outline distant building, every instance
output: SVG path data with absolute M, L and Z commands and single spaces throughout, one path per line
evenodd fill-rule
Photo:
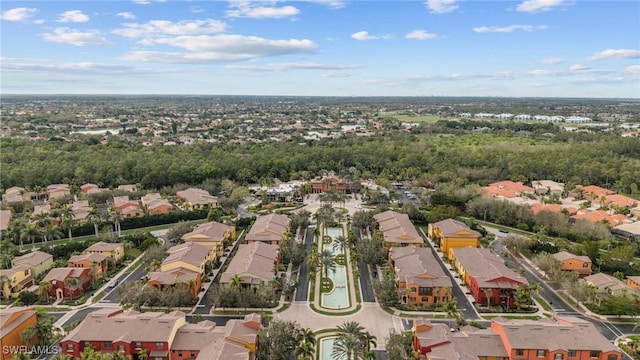
M 206 190 L 195 188 L 190 188 L 183 191 L 176 192 L 176 196 L 183 201 L 184 207 L 188 210 L 196 210 L 203 209 L 207 207 L 218 207 L 218 198 L 209 194 Z
M 270 215 L 259 216 L 255 221 L 251 228 L 245 237 L 245 241 L 249 244 L 253 242 L 263 242 L 274 245 L 279 245 L 282 240 L 286 237 L 289 232 L 290 220 L 286 215 L 276 214 L 268 214 Z
M 407 214 L 400 213 L 390 210 L 374 215 L 373 218 L 378 224 L 378 229 L 383 233 L 385 247 L 389 248 L 394 247 L 416 246 L 421 248 L 424 244 L 424 241 L 409 218 Z
M 199 225 L 192 231 L 182 236 L 181 239 L 185 242 L 194 242 L 213 249 L 218 257 L 222 256 L 225 244 L 229 244 L 236 238 L 236 227 L 213 221 Z
M 592 274 L 592 263 L 591 259 L 587 256 L 578 256 L 566 251 L 562 251 L 552 255 L 561 265 L 561 271 L 572 271 L 578 273 L 581 277 L 588 276 Z
M 483 193 L 489 196 L 494 196 L 506 198 L 514 198 L 519 196 L 525 193 L 533 193 L 534 189 L 530 187 L 526 186 L 521 182 L 505 181 L 501 181 L 499 182 L 495 182 L 481 189 Z
M 32 273 L 34 277 L 38 277 L 39 275 L 44 273 L 48 271 L 54 264 L 52 255 L 48 253 L 37 250 L 35 250 L 21 256 L 15 257 L 12 261 L 12 267 L 16 267 L 20 265 L 27 265 L 32 269 Z
M 446 219 L 438 222 L 429 224 L 428 229 L 428 235 L 435 243 L 439 245 L 443 253 L 450 257 L 451 257 L 450 250 L 456 248 L 462 248 L 470 246 L 478 248 L 480 245 L 479 241 L 481 234 L 473 230 L 463 223 L 453 219 Z

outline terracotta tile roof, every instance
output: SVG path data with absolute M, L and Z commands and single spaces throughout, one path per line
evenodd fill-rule
M 50 270 L 44 278 L 43 281 L 47 281 L 49 282 L 53 280 L 62 281 L 68 278 L 79 278 L 85 276 L 89 276 L 89 268 L 62 267 L 54 268 Z
M 481 234 L 473 230 L 466 225 L 462 222 L 452 219 L 446 219 L 432 224 L 432 226 L 439 228 L 443 235 L 447 237 L 468 237 L 477 238 L 481 237 Z
M 185 241 L 212 242 L 219 242 L 225 239 L 225 235 L 230 234 L 234 227 L 218 222 L 213 221 L 206 223 L 202 224 L 195 228 L 193 231 L 183 235 L 181 239 Z
M 615 194 L 616 192 L 612 190 L 607 189 L 594 185 L 583 186 L 581 185 L 576 185 L 575 189 L 581 189 L 583 192 L 584 196 L 589 197 L 591 197 L 597 199 L 603 196 Z
M 563 207 L 562 205 L 558 204 L 546 204 L 536 203 L 532 205 L 531 206 L 531 210 L 534 215 L 539 213 L 542 210 L 555 212 L 558 213 L 562 212 L 563 208 L 564 210 L 565 208 L 569 215 L 573 215 L 577 213 L 578 210 L 574 207 Z
M 123 340 L 129 342 L 139 341 L 144 342 L 170 342 L 180 326 L 185 323 L 185 313 L 178 311 L 168 313 L 156 312 L 149 312 L 141 313 L 133 310 L 117 311 L 110 309 L 103 309 L 88 314 L 83 322 L 69 333 L 62 341 L 71 340 L 76 342 L 89 341 L 118 341 Z
M 13 214 L 11 210 L 0 210 L 0 231 L 4 231 L 7 230 L 10 224 L 13 217 Z
M 195 188 L 190 188 L 183 191 L 176 192 L 176 196 L 183 199 L 187 202 L 192 205 L 217 205 L 218 201 L 218 198 L 209 194 L 206 190 Z
M 592 323 L 578 318 L 570 318 L 558 319 L 562 322 L 556 322 L 549 319 L 542 319 L 537 321 L 527 320 L 510 320 L 501 317 L 492 319 L 492 329 L 495 325 L 504 329 L 504 341 L 508 342 L 513 349 L 545 349 L 551 351 L 563 349 L 588 350 L 599 350 L 605 352 L 618 350 L 617 348 L 601 335 Z
M 604 203 L 608 205 L 615 205 L 624 208 L 633 208 L 638 204 L 638 200 L 622 195 L 618 194 L 609 195 L 605 196 Z
M 245 244 L 239 245 L 236 254 L 231 261 L 226 271 L 221 275 L 220 284 L 228 284 L 234 275 L 239 275 L 242 279 L 242 283 L 255 284 L 263 280 L 270 280 L 274 278 L 274 265 L 279 253 L 277 246 L 259 242 L 255 242 L 250 244 Z
M 53 259 L 53 256 L 51 254 L 37 250 L 31 252 L 21 256 L 17 257 L 12 260 L 12 263 L 14 266 L 22 264 L 26 264 L 34 267 L 39 265 L 50 259 Z
M 460 264 L 468 274 L 476 279 L 480 288 L 515 288 L 514 282 L 522 284 L 528 284 L 528 280 L 507 267 L 501 257 L 493 253 L 489 249 L 469 247 L 463 248 L 453 248 L 455 262 Z M 502 277 L 512 281 L 502 281 Z
M 249 241 L 281 241 L 285 233 L 289 231 L 290 220 L 286 215 L 276 214 L 271 214 L 258 217 L 247 234 L 245 239 Z
M 24 264 L 20 264 L 20 265 L 15 266 L 8 269 L 4 269 L 0 270 L 0 275 L 10 277 L 19 272 L 22 272 L 30 269 L 31 267 L 28 265 Z
M 165 272 L 159 271 L 151 272 L 147 274 L 149 282 L 157 282 L 163 285 L 170 285 L 178 283 L 182 283 L 187 284 L 191 280 L 196 281 L 199 273 L 186 269 L 182 267 L 179 267 Z
M 0 333 L 4 334 L 8 334 L 21 325 L 31 317 L 35 315 L 36 311 L 32 308 L 17 306 L 13 306 L 11 307 L 5 308 L 0 311 Z
M 627 220 L 626 216 L 620 214 L 610 215 L 604 210 L 595 210 L 597 211 L 585 212 L 579 213 L 570 217 L 571 219 L 576 220 L 587 220 L 594 223 L 597 222 L 601 222 L 605 221 L 613 226 L 617 225 Z
M 566 251 L 562 251 L 554 254 L 553 255 L 554 258 L 559 261 L 563 261 L 572 259 L 576 259 L 586 263 L 591 263 L 591 259 L 587 256 L 578 256 Z
M 411 246 L 406 247 L 392 247 L 389 252 L 389 258 L 393 260 L 396 268 L 396 274 L 398 278 L 407 282 L 407 284 L 416 284 L 427 287 L 452 287 L 452 281 L 443 271 L 438 261 L 433 254 L 431 248 L 426 248 Z
M 94 252 L 104 252 L 113 251 L 117 249 L 118 248 L 123 246 L 123 243 L 109 243 L 101 241 L 100 241 L 83 250 L 83 253 Z
M 204 265 L 208 259 L 209 251 L 211 250 L 209 247 L 192 242 L 187 242 L 177 245 L 176 245 L 167 250 L 169 254 L 162 263 L 163 266 L 170 263 L 178 261 L 193 265 L 197 267 L 200 267 Z
M 72 256 L 69 258 L 68 263 L 74 263 L 86 260 L 90 262 L 94 262 L 99 263 L 109 258 L 99 253 L 90 253 L 88 254 L 83 254 Z
M 533 192 L 533 188 L 526 186 L 521 182 L 505 181 L 501 181 L 490 184 L 481 190 L 487 195 L 494 196 L 499 196 L 507 198 L 511 198 L 518 197 L 522 193 L 528 193 Z
M 378 223 L 380 231 L 382 231 L 386 242 L 395 243 L 424 244 L 422 237 L 418 233 L 407 214 L 399 213 L 392 211 L 387 211 L 373 216 Z

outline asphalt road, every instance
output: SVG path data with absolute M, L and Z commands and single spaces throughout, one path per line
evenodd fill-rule
M 298 287 L 294 297 L 294 301 L 307 301 L 309 293 L 308 270 L 307 260 L 305 256 L 304 260 L 300 265 L 298 279 Z M 311 251 L 312 246 L 313 242 L 313 232 L 314 228 L 308 227 L 305 233 L 305 247 L 307 253 Z
M 367 264 L 363 262 L 359 262 L 358 267 L 360 274 L 360 279 L 362 302 L 376 302 L 374 292 L 372 286 L 372 282 L 370 273 L 369 268 Z M 360 229 L 354 225 L 352 228 L 358 240 L 362 239 Z
M 458 307 L 462 309 L 461 314 L 462 318 L 468 320 L 472 320 L 479 319 L 478 313 L 476 311 L 474 305 L 470 302 L 465 293 L 462 289 L 460 285 L 458 285 L 458 279 L 453 276 L 451 272 L 449 272 L 442 259 L 433 246 L 430 241 L 425 241 L 440 265 L 445 274 L 449 277 L 454 285 L 452 287 L 452 293 L 453 297 L 457 299 Z
M 124 283 L 140 280 L 146 273 L 143 266 L 141 265 L 132 271 L 133 272 L 123 274 L 120 276 L 111 280 L 110 282 L 119 281 L 119 285 L 111 289 L 107 288 L 108 293 L 103 298 L 100 302 L 103 303 L 119 303 L 120 301 L 118 292 L 118 288 Z

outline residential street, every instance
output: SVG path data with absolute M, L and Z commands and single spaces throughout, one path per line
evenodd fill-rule
M 307 301 L 308 299 L 309 288 L 308 275 L 308 269 L 307 260 L 305 256 L 305 260 L 301 264 L 299 269 L 298 282 L 298 286 L 294 297 L 294 301 Z M 313 233 L 314 227 L 308 227 L 305 233 L 305 245 L 306 251 L 308 254 L 311 250 L 313 242 Z

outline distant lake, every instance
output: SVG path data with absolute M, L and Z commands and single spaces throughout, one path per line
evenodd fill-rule
M 109 132 L 112 134 L 118 134 L 121 130 L 117 128 L 110 128 L 106 129 L 90 130 L 74 131 L 70 133 L 73 134 L 77 134 L 96 135 L 100 135 L 107 134 L 105 133 Z

